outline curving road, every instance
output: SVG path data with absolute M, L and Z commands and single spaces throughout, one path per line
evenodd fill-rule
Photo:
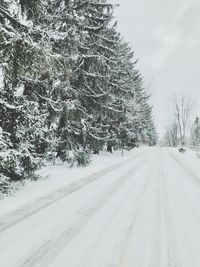
M 179 155 L 174 151 L 163 148 L 152 148 L 129 159 L 96 173 L 68 186 L 26 205 L 15 211 L 0 218 L 0 266 L 7 267 L 121 267 L 200 267 L 200 178 L 188 167 L 183 159 L 183 155 Z

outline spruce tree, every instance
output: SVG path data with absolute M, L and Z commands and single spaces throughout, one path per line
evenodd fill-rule
M 156 134 L 152 114 L 152 109 L 149 104 L 149 98 L 143 85 L 143 79 L 137 68 L 137 64 L 132 49 L 123 39 L 117 29 L 117 25 L 113 23 L 113 12 L 114 6 L 103 0 L 89 0 L 85 1 L 75 0 L 59 0 L 55 1 L 43 0 L 31 0 L 7 1 L 3 0 L 0 9 L 0 157 L 1 161 L 0 165 L 1 181 L 6 184 L 13 180 L 18 180 L 34 177 L 36 171 L 41 165 L 44 160 L 53 160 L 57 157 L 72 164 L 85 165 L 89 163 L 91 153 L 98 153 L 106 147 L 108 151 L 131 149 L 141 143 L 152 145 L 156 143 Z

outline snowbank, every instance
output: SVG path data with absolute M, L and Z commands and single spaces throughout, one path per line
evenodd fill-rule
M 26 181 L 24 186 L 17 192 L 13 195 L 9 196 L 5 199 L 0 201 L 0 215 L 10 212 L 32 201 L 59 189 L 78 180 L 82 179 L 90 175 L 116 164 L 127 160 L 127 159 L 140 154 L 149 148 L 142 147 L 132 151 L 124 153 L 124 157 L 122 157 L 120 152 L 116 152 L 112 154 L 105 152 L 101 152 L 100 155 L 93 155 L 92 163 L 88 166 L 84 168 L 70 168 L 66 165 L 48 166 L 40 170 L 39 174 L 44 178 L 37 181 Z

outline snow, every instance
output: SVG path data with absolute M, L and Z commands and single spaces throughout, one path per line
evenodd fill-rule
M 3 87 L 3 82 L 4 78 L 3 75 L 3 71 L 1 67 L 0 68 L 0 91 Z
M 25 88 L 24 84 L 20 84 L 16 87 L 14 95 L 17 97 L 18 97 L 22 96 Z
M 70 168 L 66 165 L 62 164 L 61 163 L 55 166 L 50 165 L 43 168 L 38 173 L 43 179 L 36 181 L 25 181 L 25 183 L 21 190 L 17 192 L 13 195 L 1 201 L 0 202 L 0 216 L 4 214 L 12 211 L 32 201 L 45 195 L 53 192 L 65 186 L 73 183 L 84 178 L 89 175 L 95 174 L 95 173 L 107 168 L 120 162 L 129 159 L 131 156 L 139 154 L 144 150 L 147 149 L 143 147 L 133 152 L 125 152 L 122 158 L 120 152 L 116 152 L 112 154 L 105 152 L 101 152 L 100 155 L 93 155 L 92 161 L 90 165 L 84 168 Z
M 80 267 L 140 267 L 144 266 L 155 267 L 167 266 L 200 267 L 200 230 L 199 226 L 200 220 L 200 168 L 199 159 L 194 151 L 188 151 L 184 154 L 179 153 L 177 149 L 163 148 L 142 148 L 125 154 L 124 159 L 118 154 L 112 154 L 103 153 L 99 156 L 94 156 L 93 164 L 85 169 L 68 169 L 63 166 L 49 167 L 42 170 L 43 175 L 51 174 L 49 179 L 35 183 L 27 183 L 22 191 L 16 195 L 5 200 L 0 203 L 0 251 L 1 265 L 5 267 L 31 266 L 54 267 L 61 266 Z
M 178 151 L 178 149 L 170 148 L 168 148 L 168 150 L 175 158 L 177 160 L 183 164 L 184 165 L 186 165 L 188 170 L 192 171 L 192 173 L 198 176 L 200 172 L 200 163 L 199 152 L 192 149 L 186 148 L 186 152 L 184 154 L 180 154 Z

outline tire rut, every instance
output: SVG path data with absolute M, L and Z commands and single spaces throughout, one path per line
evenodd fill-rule
M 55 192 L 49 194 L 44 197 L 38 199 L 33 202 L 29 203 L 21 208 L 17 209 L 17 210 L 6 215 L 1 217 L 0 220 L 0 234 L 4 231 L 13 226 L 14 226 L 24 220 L 47 208 L 56 202 L 57 202 L 65 198 L 72 193 L 77 191 L 86 186 L 96 181 L 105 175 L 106 175 L 125 165 L 136 158 L 138 158 L 144 155 L 144 153 L 142 153 L 125 161 L 115 164 L 110 167 L 100 171 L 85 178 L 78 182 L 70 184 L 62 189 Z
M 143 189 L 141 197 L 139 198 L 137 203 L 136 206 L 136 211 L 135 211 L 130 224 L 126 232 L 123 240 L 122 243 L 122 248 L 119 263 L 119 267 L 123 267 L 124 266 L 124 262 L 126 253 L 129 243 L 131 237 L 131 233 L 133 232 L 137 219 L 142 209 L 141 209 L 143 202 L 151 181 L 151 179 L 152 178 L 148 177 L 144 186 Z
M 86 209 L 79 212 L 79 218 L 75 224 L 69 226 L 65 229 L 58 235 L 56 237 L 52 237 L 44 241 L 42 245 L 38 247 L 33 251 L 32 255 L 21 264 L 19 265 L 20 267 L 45 266 L 49 266 L 49 265 L 55 257 L 59 255 L 62 250 L 74 239 L 94 216 L 98 213 L 100 209 L 104 207 L 109 200 L 113 197 L 113 194 L 116 194 L 121 188 L 121 186 L 125 185 L 129 180 L 131 175 L 135 170 L 140 168 L 144 161 L 142 161 L 128 171 L 123 175 L 121 176 L 115 181 L 109 187 L 105 193 L 103 198 L 101 192 L 97 197 L 97 201 L 94 202 L 90 208 L 86 208 Z M 39 263 L 42 262 L 42 265 Z
M 167 263 L 166 263 L 168 267 L 181 267 L 181 265 L 179 260 L 177 257 L 177 249 L 175 239 L 175 231 L 172 213 L 169 200 L 169 195 L 166 182 L 165 179 L 165 177 L 163 177 L 162 182 L 162 188 L 164 211 L 164 220 L 166 236 L 167 250 Z

